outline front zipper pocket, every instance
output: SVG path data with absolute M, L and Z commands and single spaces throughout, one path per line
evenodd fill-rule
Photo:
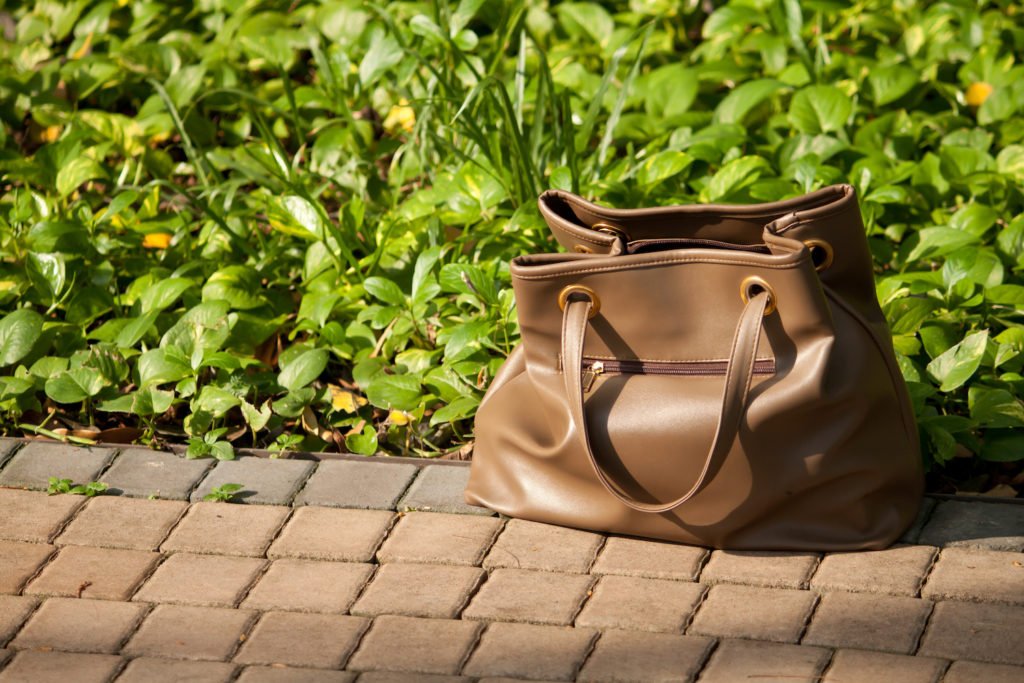
M 606 374 L 673 375 L 680 376 L 724 376 L 728 370 L 728 360 L 692 361 L 653 361 L 634 359 L 602 359 L 585 357 L 582 361 L 582 383 L 584 393 L 589 392 L 598 376 Z M 754 361 L 753 375 L 770 375 L 775 373 L 775 359 L 758 359 Z

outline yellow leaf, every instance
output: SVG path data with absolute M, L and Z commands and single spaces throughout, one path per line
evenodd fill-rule
M 414 418 L 411 414 L 404 411 L 392 410 L 389 414 L 388 420 L 394 425 L 403 426 L 410 424 Z
M 383 126 L 388 132 L 393 133 L 401 129 L 407 132 L 411 132 L 415 125 L 416 119 L 415 110 L 410 106 L 408 106 L 408 101 L 404 98 L 400 100 L 398 105 L 391 107 L 388 114 L 383 122 Z
M 983 102 L 989 97 L 994 88 L 987 82 L 974 82 L 968 88 L 966 94 L 966 101 L 969 106 L 976 107 L 980 107 Z
M 367 404 L 367 399 L 354 393 L 341 388 L 341 387 L 332 384 L 328 385 L 331 395 L 331 404 L 333 409 L 349 413 L 356 413 L 360 407 Z
M 171 233 L 159 232 L 145 234 L 142 245 L 144 248 L 155 249 L 166 249 L 170 244 L 172 237 Z

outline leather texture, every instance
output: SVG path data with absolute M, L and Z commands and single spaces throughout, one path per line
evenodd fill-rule
M 476 439 L 466 501 L 512 516 L 560 525 L 730 549 L 849 550 L 886 547 L 915 520 L 924 487 L 917 430 L 886 324 L 875 295 L 870 256 L 853 188 L 842 184 L 783 202 L 752 205 L 696 205 L 627 210 L 603 208 L 566 192 L 548 191 L 540 197 L 541 212 L 559 242 L 573 253 L 520 256 L 510 264 L 523 340 L 494 379 L 476 414 Z M 771 373 L 754 372 L 768 360 Z

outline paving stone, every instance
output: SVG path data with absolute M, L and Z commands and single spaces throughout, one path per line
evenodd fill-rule
M 348 669 L 357 671 L 380 670 L 427 674 L 457 674 L 465 661 L 471 649 L 478 639 L 482 625 L 463 621 L 424 619 L 391 615 L 377 618 L 347 665 Z
M 942 501 L 937 507 L 921 533 L 920 543 L 935 546 L 976 548 L 1001 551 L 1024 551 L 1024 505 L 951 501 Z
M 146 550 L 156 550 L 188 506 L 185 502 L 126 498 L 110 496 L 92 498 L 56 541 L 57 545 L 86 545 L 100 547 Z
M 350 672 L 330 671 L 302 668 L 289 668 L 258 666 L 250 666 L 245 668 L 237 679 L 238 683 L 353 683 L 356 679 L 356 674 Z
M 624 629 L 676 633 L 681 633 L 704 593 L 704 587 L 698 584 L 675 581 L 609 575 L 601 578 L 588 601 L 576 619 L 575 625 L 603 629 Z
M 700 683 L 734 683 L 738 681 L 755 680 L 759 683 L 819 683 L 819 675 L 828 663 L 831 654 L 829 650 L 814 647 L 741 640 L 725 640 L 720 643 L 701 674 Z
M 213 461 L 206 459 L 187 459 L 173 453 L 136 448 L 123 450 L 103 476 L 103 481 L 109 485 L 108 493 L 141 498 L 155 497 L 160 499 L 186 501 L 194 487 L 212 466 Z
M 0 540 L 0 594 L 16 594 L 20 592 L 27 580 L 33 576 L 53 552 L 55 547 L 46 544 Z
M 389 563 L 381 566 L 367 588 L 351 609 L 352 614 L 370 616 L 386 614 L 447 619 L 457 618 L 485 574 L 480 568 L 470 567 Z
M 946 661 L 924 657 L 915 657 L 859 650 L 840 650 L 835 653 L 822 683 L 853 683 L 875 681 L 892 681 L 900 683 L 937 683 L 946 667 Z
M 463 674 L 473 676 L 506 676 L 516 678 L 557 681 L 574 679 L 597 634 L 593 630 L 524 624 L 494 623 L 487 628 L 475 650 L 464 668 Z
M 652 681 L 663 683 L 688 682 L 693 680 L 708 656 L 714 641 L 707 638 L 659 633 L 640 633 L 632 631 L 610 630 L 601 635 L 594 649 L 577 677 L 578 681 L 593 683 L 626 683 Z
M 897 542 L 909 544 L 918 544 L 922 530 L 930 518 L 938 502 L 934 498 L 924 497 L 914 522 Z
M 810 583 L 812 589 L 822 591 L 836 590 L 916 596 L 937 552 L 935 548 L 924 546 L 896 546 L 885 550 L 829 554 L 823 558 Z
M 134 635 L 124 647 L 122 653 L 127 656 L 148 656 L 184 659 L 224 661 L 231 656 L 256 614 L 249 610 L 171 605 L 158 605 L 147 617 Z
M 902 596 L 839 592 L 831 592 L 823 595 L 802 642 L 805 644 L 889 652 L 900 654 L 913 654 L 932 607 L 929 601 Z
M 513 518 L 507 523 L 482 565 L 489 569 L 503 567 L 573 573 L 587 573 L 591 566 L 604 540 L 600 534 Z
M 590 572 L 594 574 L 611 574 L 649 578 L 689 581 L 696 581 L 702 566 L 709 553 L 705 549 L 692 546 L 620 537 L 608 537 Z
M 33 442 L 26 445 L 16 453 L 0 474 L 0 487 L 25 488 L 46 491 L 50 477 L 70 479 L 76 484 L 83 484 L 97 480 L 98 476 L 112 459 L 116 451 L 108 448 L 72 446 L 56 443 Z
M 383 671 L 370 671 L 360 675 L 357 683 L 468 683 L 472 680 L 464 677 L 435 674 L 407 673 Z
M 951 599 L 1024 605 L 1024 555 L 1018 553 L 956 548 L 947 548 L 940 553 L 939 560 L 933 568 L 922 591 L 924 597 L 939 599 Z
M 370 564 L 326 562 L 305 560 L 284 559 L 274 561 L 242 603 L 242 607 L 263 610 L 278 610 L 298 612 L 331 613 L 344 613 L 348 611 L 373 573 L 374 566 Z
M 9 438 L 0 438 L 0 467 L 3 467 L 10 457 L 17 449 L 23 445 L 22 441 Z
M 320 614 L 307 614 L 284 612 L 267 612 L 258 622 L 233 660 L 241 664 L 279 664 L 317 668 L 339 668 L 343 666 L 369 624 L 369 620 L 357 617 Z
M 723 551 L 719 550 L 712 553 L 711 557 L 701 573 L 699 582 L 707 584 L 729 583 L 778 588 L 806 588 L 809 579 L 819 561 L 819 555 L 812 553 L 758 551 Z
M 15 634 L 39 603 L 35 598 L 29 597 L 0 595 L 0 646 L 9 641 Z
M 260 573 L 265 563 L 262 559 L 251 558 L 208 556 L 179 553 L 171 556 L 159 566 L 152 576 L 132 598 L 137 601 L 203 606 L 235 606 Z
M 385 511 L 304 507 L 296 510 L 268 551 L 268 557 L 275 558 L 291 557 L 303 559 L 335 560 L 353 562 L 366 562 L 370 561 L 394 520 L 394 514 Z
M 178 660 L 148 657 L 140 657 L 131 661 L 117 679 L 117 683 L 226 683 L 231 680 L 236 667 L 231 663 Z
M 12 646 L 18 649 L 49 649 L 73 652 L 87 652 L 113 654 L 119 651 L 121 645 L 134 629 L 146 612 L 146 606 L 138 604 L 100 600 L 81 600 L 73 598 L 53 598 L 43 602 L 12 642 Z
M 406 511 L 414 510 L 494 516 L 494 512 L 486 508 L 469 505 L 464 502 L 464 491 L 468 482 L 469 467 L 461 466 L 430 465 L 423 468 L 397 506 L 399 510 Z
M 919 655 L 932 656 L 952 660 L 967 659 L 1024 666 L 1024 610 L 1014 606 L 945 601 L 936 604 L 918 651 Z
M 84 546 L 66 546 L 57 555 L 25 589 L 25 594 L 126 601 L 160 558 L 160 554 L 146 551 L 95 548 Z
M 399 499 L 406 490 L 419 469 L 416 465 L 404 463 L 344 461 L 323 461 L 318 467 L 296 499 L 295 504 L 335 507 L 394 510 Z
M 943 679 L 943 683 L 1019 683 L 1024 680 L 1024 668 L 1020 667 L 967 661 L 960 661 L 952 663 Z
M 529 570 L 507 569 L 498 569 L 493 571 L 463 613 L 463 618 L 559 625 L 571 625 L 594 580 L 590 576 L 561 574 Z
M 815 603 L 815 595 L 807 591 L 784 589 L 773 589 L 724 584 L 711 587 L 707 597 L 701 606 L 688 630 L 688 634 L 708 635 L 726 638 L 745 638 L 781 642 L 797 643 Z
M 276 505 L 289 505 L 315 466 L 313 462 L 300 460 L 261 458 L 248 456 L 229 461 L 220 461 L 202 481 L 190 497 L 193 502 L 201 501 L 214 487 L 229 483 L 243 484 L 244 488 L 234 498 L 234 502 Z
M 20 651 L 0 674 L 0 683 L 67 683 L 72 680 L 76 683 L 107 683 L 121 665 L 121 658 L 112 655 L 35 651 Z M 73 671 L 73 678 L 68 677 Z
M 480 566 L 487 551 L 503 526 L 499 518 L 456 514 L 417 512 L 403 514 L 376 555 L 380 563 L 399 562 Z
M 54 537 L 72 515 L 83 503 L 83 497 L 67 495 L 48 496 L 42 493 L 13 489 L 0 489 L 0 539 L 19 541 L 47 543 Z
M 291 508 L 280 506 L 260 506 L 250 507 L 226 504 L 218 502 L 200 502 L 192 505 L 161 547 L 164 552 L 184 551 L 193 553 L 261 557 L 291 512 Z

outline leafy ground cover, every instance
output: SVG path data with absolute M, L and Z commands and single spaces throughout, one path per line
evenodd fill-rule
M 1016 3 L 748 0 L 722 4 L 653 0 L 595 3 L 312 1 L 38 0 L 0 12 L 0 193 L 0 410 L 5 434 L 188 443 L 189 455 L 230 458 L 236 446 L 443 456 L 468 452 L 475 406 L 518 336 L 506 262 L 515 254 L 554 248 L 535 208 L 535 196 L 546 187 L 564 187 L 613 205 L 768 201 L 847 180 L 859 190 L 883 303 L 913 396 L 934 488 L 1017 493 L 1024 456 L 1024 277 L 1024 66 L 1024 26 Z

